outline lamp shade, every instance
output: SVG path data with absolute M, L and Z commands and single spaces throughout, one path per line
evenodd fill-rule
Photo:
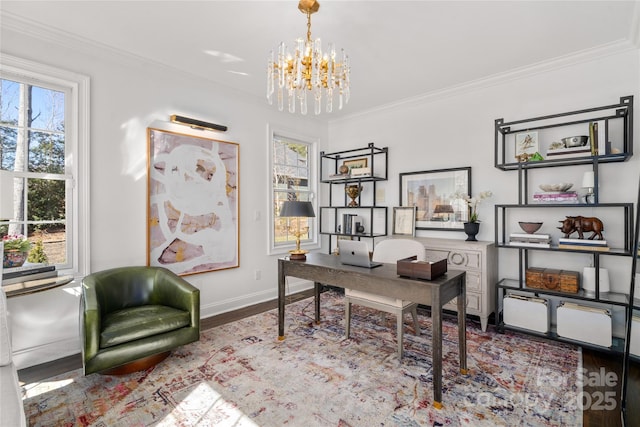
M 315 217 L 312 203 L 307 201 L 285 201 L 282 205 L 280 212 L 280 217 Z
M 594 186 L 594 172 L 592 171 L 588 171 L 584 173 L 582 183 L 582 187 L 585 188 L 593 188 Z

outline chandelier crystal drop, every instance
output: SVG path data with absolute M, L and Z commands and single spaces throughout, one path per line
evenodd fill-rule
M 348 103 L 350 95 L 350 83 L 349 76 L 350 72 L 349 59 L 342 48 L 338 54 L 333 43 L 328 45 L 327 51 L 323 53 L 320 39 L 311 40 L 311 15 L 319 10 L 319 3 L 314 0 L 300 0 L 298 9 L 307 15 L 307 34 L 306 39 L 297 39 L 295 43 L 295 50 L 292 55 L 288 50 L 284 42 L 280 43 L 276 51 L 271 51 L 268 58 L 267 77 L 267 98 L 271 106 L 275 96 L 279 110 L 283 112 L 286 94 L 289 113 L 296 113 L 296 103 L 300 103 L 300 110 L 301 114 L 307 114 L 307 96 L 313 97 L 315 115 L 321 113 L 323 96 L 325 100 L 325 108 L 327 113 L 333 112 L 333 96 L 337 94 L 338 104 L 338 109 L 342 109 L 344 104 Z

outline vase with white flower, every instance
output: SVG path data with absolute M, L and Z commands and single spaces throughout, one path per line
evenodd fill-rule
M 466 241 L 477 241 L 476 236 L 478 234 L 480 223 L 478 210 L 480 202 L 492 196 L 492 191 L 483 191 L 475 197 L 472 197 L 466 194 L 463 194 L 459 196 L 467 205 L 469 212 L 469 221 L 464 223 L 464 230 L 468 237 L 467 237 Z
M 4 248 L 3 253 L 3 268 L 9 268 L 18 267 L 22 266 L 27 259 L 31 244 L 27 238 L 20 234 L 11 234 L 3 236 L 2 240 Z

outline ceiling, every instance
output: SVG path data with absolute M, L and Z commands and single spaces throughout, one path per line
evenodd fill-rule
M 638 1 L 373 1 L 321 0 L 320 11 L 312 16 L 312 37 L 321 37 L 324 49 L 329 41 L 346 50 L 351 60 L 351 102 L 339 113 L 331 113 L 331 118 L 358 113 L 407 99 L 431 94 L 530 67 L 621 44 L 638 47 L 640 6 Z M 17 1 L 3 0 L 0 4 L 1 17 L 28 18 L 35 26 L 53 28 L 83 40 L 146 58 L 259 97 L 266 101 L 266 55 L 282 41 L 291 47 L 295 39 L 306 35 L 306 16 L 297 10 L 297 1 Z

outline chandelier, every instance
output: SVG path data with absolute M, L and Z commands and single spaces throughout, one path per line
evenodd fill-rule
M 281 42 L 277 49 L 277 57 L 272 49 L 268 58 L 267 81 L 267 99 L 272 106 L 275 93 L 278 108 L 281 112 L 284 108 L 285 91 L 287 97 L 288 109 L 290 113 L 295 113 L 297 101 L 300 105 L 301 114 L 307 114 L 307 98 L 308 94 L 313 97 L 315 114 L 320 114 L 322 109 L 322 100 L 324 96 L 326 112 L 333 112 L 333 98 L 337 91 L 338 103 L 338 109 L 342 109 L 344 104 L 348 103 L 350 95 L 349 82 L 350 69 L 349 64 L 349 59 L 342 48 L 338 58 L 334 44 L 328 44 L 328 50 L 323 55 L 320 38 L 312 42 L 311 35 L 311 15 L 319 10 L 319 3 L 315 0 L 300 0 L 298 9 L 307 15 L 307 40 L 297 39 L 295 43 L 295 50 L 293 54 L 288 52 L 285 43 Z

